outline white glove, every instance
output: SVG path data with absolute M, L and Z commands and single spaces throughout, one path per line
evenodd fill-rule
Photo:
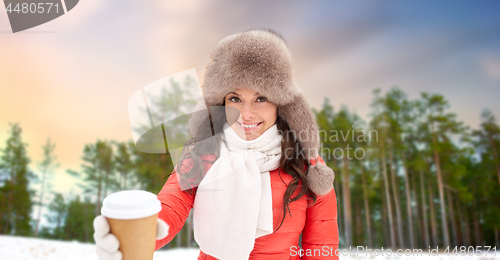
M 93 223 L 94 227 L 94 239 L 96 243 L 96 251 L 99 260 L 122 260 L 122 254 L 119 250 L 119 242 L 115 235 L 110 232 L 110 228 L 109 224 L 107 220 L 104 216 L 100 215 L 95 218 Z M 156 239 L 161 239 L 165 238 L 168 234 L 169 227 L 162 219 L 157 219 L 157 232 Z

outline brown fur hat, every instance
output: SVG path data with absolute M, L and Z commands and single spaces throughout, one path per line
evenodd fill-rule
M 291 54 L 283 38 L 271 30 L 250 30 L 225 37 L 216 46 L 211 56 L 212 60 L 207 67 L 202 88 L 206 106 L 221 106 L 227 93 L 239 88 L 246 88 L 260 93 L 270 101 L 278 106 L 278 115 L 287 122 L 303 150 L 305 157 L 314 162 L 308 167 L 307 182 L 312 191 L 319 195 L 323 195 L 327 193 L 333 188 L 334 174 L 330 168 L 323 164 L 316 164 L 320 143 L 317 123 L 305 97 L 294 84 Z

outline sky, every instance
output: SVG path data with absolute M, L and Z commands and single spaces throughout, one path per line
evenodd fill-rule
M 127 106 L 129 98 L 143 87 L 166 76 L 194 68 L 201 85 L 211 52 L 218 41 L 228 35 L 254 28 L 270 28 L 282 35 L 289 45 L 295 66 L 294 75 L 297 85 L 305 94 L 312 107 L 320 108 L 325 98 L 329 98 L 336 110 L 343 104 L 367 120 L 374 89 L 379 88 L 385 91 L 397 85 L 412 99 L 419 98 L 421 92 L 439 93 L 444 95 L 450 103 L 450 111 L 456 113 L 459 120 L 475 129 L 480 125 L 480 112 L 487 107 L 499 118 L 500 114 L 500 33 L 500 2 L 492 0 L 395 1 L 238 1 L 194 1 L 84 0 L 68 13 L 43 25 L 13 34 L 4 7 L 0 7 L 0 149 L 4 147 L 11 123 L 19 123 L 23 130 L 23 141 L 29 144 L 28 155 L 32 159 L 31 168 L 37 172 L 36 164 L 42 160 L 42 146 L 49 137 L 56 145 L 55 152 L 60 166 L 54 175 L 54 191 L 78 193 L 74 178 L 66 174 L 67 169 L 79 170 L 84 144 L 94 143 L 97 139 L 123 141 L 132 139 Z

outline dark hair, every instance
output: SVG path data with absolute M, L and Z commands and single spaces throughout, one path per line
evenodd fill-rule
M 208 117 L 204 119 L 197 129 L 195 136 L 186 142 L 180 159 L 177 165 L 183 165 L 184 160 L 190 160 L 189 167 L 178 167 L 177 171 L 180 177 L 179 181 L 184 190 L 191 194 L 193 188 L 198 186 L 205 174 L 204 162 L 213 163 L 219 157 L 220 143 L 222 139 L 220 134 L 223 130 L 223 123 L 226 122 L 226 114 L 224 109 L 211 114 L 209 109 Z M 306 177 L 308 168 L 304 171 L 303 169 L 308 165 L 308 161 L 301 152 L 302 148 L 293 133 L 290 129 L 287 122 L 277 115 L 276 125 L 282 137 L 281 148 L 282 153 L 279 170 L 280 177 L 282 171 L 294 178 L 287 185 L 283 200 L 283 217 L 279 226 L 275 232 L 280 228 L 284 221 L 287 210 L 291 217 L 291 213 L 289 207 L 289 203 L 297 200 L 307 194 L 314 204 L 317 199 L 316 194 L 309 189 L 308 182 Z M 301 181 L 300 190 L 297 196 L 291 198 L 293 193 L 299 185 Z M 213 160 L 207 160 L 207 158 L 216 158 Z M 225 102 L 219 105 L 224 106 Z M 205 155 L 216 155 L 214 156 L 207 156 Z

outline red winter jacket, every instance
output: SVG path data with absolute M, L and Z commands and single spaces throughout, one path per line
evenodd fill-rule
M 333 188 L 329 193 L 323 196 L 317 196 L 317 202 L 308 209 L 306 195 L 299 199 L 289 204 L 292 218 L 288 213 L 281 227 L 274 233 L 257 238 L 249 259 L 254 260 L 269 260 L 302 259 L 306 260 L 319 259 L 338 259 L 335 253 L 339 243 L 336 195 Z M 169 233 L 166 238 L 156 241 L 156 251 L 170 242 L 182 228 L 193 206 L 195 194 L 190 195 L 187 191 L 181 191 L 177 179 L 175 169 L 157 196 L 162 204 L 162 209 L 158 216 L 170 226 Z M 283 209 L 283 197 L 288 184 L 292 180 L 291 176 L 285 173 L 279 168 L 270 172 L 271 182 L 275 231 L 281 222 Z M 203 259 L 216 260 L 217 258 L 206 254 L 200 250 L 198 260 Z M 302 232 L 302 250 L 298 247 L 299 236 Z M 205 163 L 205 173 L 210 169 L 211 163 Z M 294 198 L 300 189 L 298 186 L 291 198 Z M 325 163 L 320 157 L 318 163 Z M 213 156 L 204 159 L 213 160 Z

